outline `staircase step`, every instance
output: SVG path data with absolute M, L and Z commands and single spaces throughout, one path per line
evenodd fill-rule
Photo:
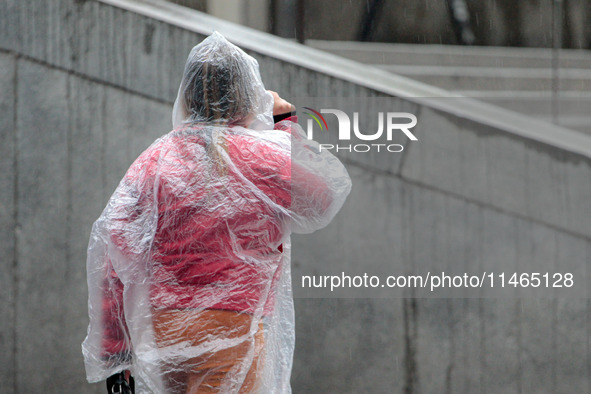
M 425 65 L 487 67 L 551 68 L 553 64 L 553 50 L 546 48 L 522 48 L 465 46 L 441 45 L 424 45 L 354 42 L 307 40 L 306 45 L 360 62 L 372 64 L 401 65 Z M 591 51 L 581 50 L 563 49 L 558 52 L 560 67 L 591 69 Z
M 551 91 L 554 87 L 554 74 L 552 69 L 538 68 L 534 69 L 514 68 L 470 67 L 413 66 L 389 65 L 377 65 L 378 67 L 391 72 L 397 74 L 448 90 L 497 90 L 530 91 L 534 90 L 545 91 Z M 591 70 L 581 69 L 567 69 L 563 68 L 558 70 L 558 89 L 591 92 Z
M 589 112 L 591 109 L 591 101 L 586 101 L 566 100 L 560 99 L 554 104 L 551 99 L 545 100 L 534 100 L 510 98 L 501 99 L 483 98 L 478 99 L 482 101 L 530 116 L 538 118 L 545 116 L 550 116 L 554 111 L 555 104 L 557 113 L 561 116 L 575 116 Z
M 591 51 L 577 50 L 562 50 L 555 52 L 550 49 L 540 48 L 475 47 L 435 45 L 420 45 L 307 40 L 307 45 L 425 83 L 450 91 L 450 96 L 458 94 L 473 98 L 526 115 L 539 120 L 553 122 L 553 115 L 557 115 L 557 123 L 565 127 L 591 134 Z M 552 98 L 555 90 L 557 94 L 556 100 Z M 555 64 L 560 67 L 556 70 L 552 69 Z

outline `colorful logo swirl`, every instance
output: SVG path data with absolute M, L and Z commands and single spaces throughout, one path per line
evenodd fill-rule
M 317 111 L 311 108 L 307 107 L 302 107 L 304 108 L 312 112 L 313 113 L 305 112 L 303 113 L 306 114 L 312 117 L 316 122 L 319 126 L 322 131 L 325 127 L 327 131 L 328 127 L 326 122 L 323 116 Z M 319 121 L 322 120 L 322 123 Z M 324 123 L 324 128 L 323 126 Z

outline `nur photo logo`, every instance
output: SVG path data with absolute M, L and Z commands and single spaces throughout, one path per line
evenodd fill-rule
M 310 112 L 303 112 L 310 117 L 306 122 L 307 139 L 313 139 L 314 129 L 318 128 L 321 132 L 328 131 L 328 124 L 323 114 L 331 114 L 336 116 L 338 124 L 338 144 L 319 144 L 321 150 L 327 150 L 355 152 L 364 153 L 372 151 L 385 151 L 394 153 L 403 151 L 403 145 L 391 142 L 395 133 L 401 133 L 412 141 L 419 141 L 411 131 L 417 124 L 417 117 L 413 114 L 406 112 L 377 112 L 378 127 L 376 132 L 361 131 L 359 123 L 359 112 L 353 112 L 353 122 L 346 112 L 336 109 L 322 109 L 318 111 L 308 107 L 302 107 Z M 363 143 L 350 143 L 355 140 L 368 141 Z

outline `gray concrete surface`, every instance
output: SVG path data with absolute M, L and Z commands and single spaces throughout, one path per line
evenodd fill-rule
M 91 388 L 84 383 L 80 344 L 86 333 L 87 322 L 85 253 L 90 227 L 104 207 L 105 203 L 132 160 L 156 138 L 169 130 L 170 106 L 140 97 L 34 61 L 20 58 L 11 53 L 1 53 L 3 75 L 10 76 L 7 87 L 16 87 L 16 94 L 10 94 L 11 89 L 4 90 L 3 100 L 14 104 L 5 108 L 11 113 L 3 119 L 16 119 L 16 124 L 5 123 L 2 163 L 3 170 L 2 189 L 2 313 L 2 363 L 0 369 L 7 392 L 31 393 L 42 392 L 61 392 L 68 384 L 83 385 L 83 392 L 102 392 L 103 386 Z
M 15 387 L 15 299 L 16 291 L 15 287 L 16 251 L 16 225 L 15 210 L 16 200 L 15 195 L 16 167 L 14 124 L 15 116 L 15 74 L 16 70 L 14 57 L 0 52 L 0 88 L 3 93 L 0 97 L 0 144 L 0 190 L 0 240 L 0 301 L 0 313 L 3 317 L 0 321 L 0 380 L 6 383 L 8 387 Z
M 553 70 L 549 68 L 526 68 L 516 67 L 512 68 L 486 67 L 471 67 L 457 66 L 451 67 L 410 65 L 406 66 L 390 65 L 379 67 L 391 72 L 419 80 L 425 83 L 441 87 L 447 90 L 479 90 L 492 91 L 496 90 L 531 91 L 551 91 L 553 86 Z M 560 69 L 558 73 L 560 81 L 560 89 L 568 91 L 591 92 L 591 71 L 587 69 Z
M 170 112 L 187 52 L 214 26 L 259 58 L 266 85 L 288 97 L 386 97 L 394 108 L 418 113 L 417 142 L 408 143 L 403 154 L 390 160 L 382 155 L 357 156 L 342 154 L 354 182 L 352 195 L 331 225 L 313 236 L 294 236 L 293 273 L 296 302 L 296 349 L 292 382 L 295 393 L 359 392 L 380 393 L 503 392 L 589 392 L 591 306 L 587 293 L 591 255 L 590 203 L 591 199 L 591 138 L 467 100 L 458 102 L 444 92 L 303 47 L 156 1 L 139 2 L 128 0 L 90 1 L 58 0 L 22 2 L 11 0 L 0 3 L 0 152 L 0 244 L 1 262 L 0 293 L 0 376 L 7 393 L 64 393 L 65 384 L 83 388 L 78 391 L 102 393 L 102 385 L 86 385 L 79 346 L 86 333 L 85 251 L 91 225 L 130 163 L 152 140 L 170 129 Z M 470 298 L 341 298 L 306 298 L 307 292 L 298 285 L 302 275 L 360 270 L 380 274 L 421 271 L 428 267 L 441 270 L 573 270 L 581 287 L 561 297 L 516 298 L 516 291 L 493 297 L 486 289 Z
M 348 41 L 331 41 L 310 39 L 306 41 L 306 45 L 344 57 L 368 64 L 393 65 L 438 65 L 442 67 L 454 67 L 460 65 L 467 67 L 505 67 L 528 68 L 550 68 L 552 64 L 552 50 L 548 48 L 528 48 L 473 46 L 436 45 L 415 45 L 384 42 L 380 43 L 367 43 Z M 562 49 L 560 53 L 560 65 L 567 68 L 574 68 L 589 69 L 591 65 L 591 52 L 583 50 Z

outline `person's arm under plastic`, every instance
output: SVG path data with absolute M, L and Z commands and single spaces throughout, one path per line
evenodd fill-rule
M 151 160 L 140 156 L 128 171 L 111 200 L 107 226 L 112 247 L 117 251 L 116 255 L 131 265 L 140 260 L 147 251 L 147 247 L 143 243 L 143 233 L 146 229 L 145 223 L 150 212 L 149 207 L 151 199 L 148 192 L 152 187 L 149 171 Z M 102 304 L 103 342 L 103 359 L 113 367 L 119 366 L 121 371 L 110 376 L 107 380 L 108 389 L 122 377 L 133 387 L 133 379 L 128 369 L 124 369 L 130 364 L 132 356 L 132 349 L 125 315 L 123 298 L 124 286 L 110 257 L 107 257 L 108 261 L 105 265 L 105 275 L 102 287 L 103 300 Z
M 315 141 L 307 139 L 304 132 L 298 124 L 294 106 L 283 99 L 277 93 L 270 91 L 274 98 L 274 118 L 280 121 L 275 124 L 275 129 L 290 133 L 292 141 L 289 174 L 290 206 L 292 231 L 298 233 L 310 233 L 327 225 L 340 209 L 351 189 L 351 181 L 345 168 L 337 158 L 326 150 L 321 150 L 319 146 Z M 281 118 L 286 114 L 290 115 L 286 118 Z

